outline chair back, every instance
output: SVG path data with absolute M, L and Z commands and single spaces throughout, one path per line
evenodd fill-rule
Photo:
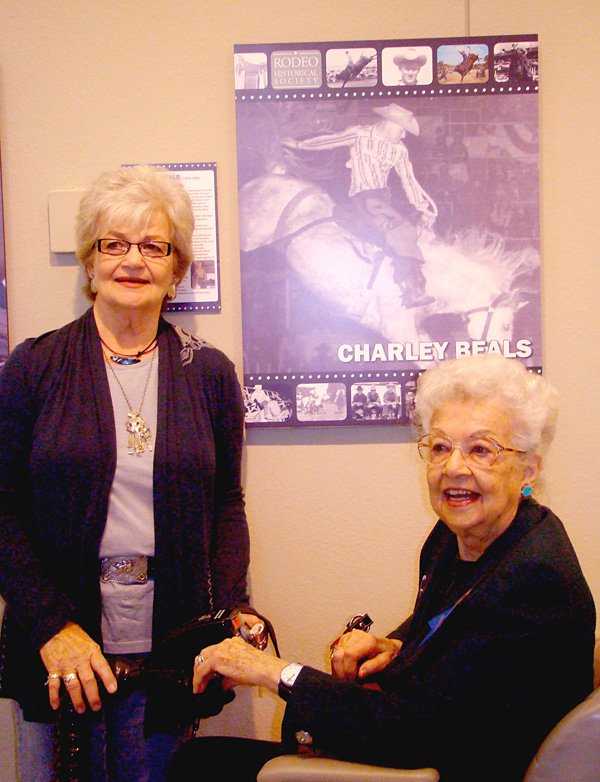
M 542 743 L 530 765 L 523 782 L 599 782 L 600 773 L 600 640 L 596 640 L 594 657 L 595 689 L 586 699 L 567 714 L 553 729 Z
M 600 775 L 600 687 L 597 687 L 587 698 L 564 717 L 554 728 L 543 742 L 530 765 L 523 782 L 598 782 Z

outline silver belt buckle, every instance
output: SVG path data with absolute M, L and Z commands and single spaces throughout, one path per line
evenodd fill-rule
M 144 555 L 138 556 L 115 556 L 102 558 L 100 561 L 101 569 L 101 574 L 100 578 L 102 582 L 111 582 L 128 585 L 135 584 L 143 584 L 147 582 L 148 578 L 148 557 Z

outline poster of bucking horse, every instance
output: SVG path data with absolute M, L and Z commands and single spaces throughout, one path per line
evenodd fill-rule
M 234 49 L 246 425 L 254 427 L 363 426 L 410 423 L 416 377 L 434 362 L 472 353 L 496 352 L 524 363 L 532 371 L 541 372 L 540 245 L 538 138 L 538 41 L 534 34 L 495 37 L 237 45 Z

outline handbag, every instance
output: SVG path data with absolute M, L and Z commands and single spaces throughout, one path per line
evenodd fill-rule
M 257 648 L 264 649 L 271 640 L 276 656 L 280 656 L 274 628 L 268 619 L 252 609 L 247 610 L 260 619 L 260 623 L 249 630 L 244 623 L 239 609 L 220 609 L 220 610 L 194 617 L 176 628 L 156 644 L 151 654 L 142 663 L 142 675 L 149 693 L 156 696 L 157 702 L 177 700 L 179 712 L 184 722 L 192 722 L 218 714 L 224 706 L 235 698 L 235 691 L 223 689 L 220 676 L 211 679 L 203 693 L 193 695 L 192 688 L 194 661 L 203 648 L 218 643 L 226 638 L 239 636 Z M 160 711 L 154 710 L 153 718 L 160 718 Z

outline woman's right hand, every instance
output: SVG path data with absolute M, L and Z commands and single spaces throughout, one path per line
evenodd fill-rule
M 332 675 L 341 680 L 360 680 L 370 676 L 384 669 L 398 654 L 402 645 L 400 641 L 387 638 L 374 636 L 361 630 L 353 630 L 341 636 L 331 654 Z
M 87 703 L 93 711 L 98 711 L 102 706 L 98 688 L 97 676 L 110 694 L 117 690 L 117 681 L 98 644 L 77 624 L 70 622 L 41 647 L 40 654 L 48 673 L 47 682 L 50 706 L 55 710 L 59 708 L 60 702 L 60 688 L 63 683 L 77 713 L 85 712 Z
M 267 652 L 260 650 L 237 636 L 199 650 L 194 665 L 192 688 L 195 694 L 203 693 L 210 681 L 217 676 L 221 676 L 223 689 L 231 689 L 239 684 L 263 687 L 277 694 L 280 672 L 287 662 Z

